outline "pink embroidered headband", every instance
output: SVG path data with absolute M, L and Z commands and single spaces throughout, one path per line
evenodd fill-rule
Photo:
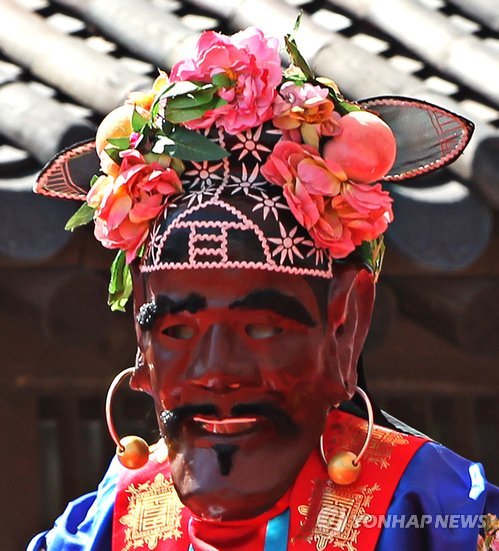
M 96 238 L 107 248 L 118 249 L 111 276 L 110 299 L 111 308 L 122 310 L 131 291 L 130 263 L 139 257 L 142 273 L 162 269 L 251 268 L 330 278 L 333 262 L 358 256 L 376 273 L 380 270 L 383 248 L 382 237 L 393 217 L 391 199 L 381 182 L 397 182 L 438 169 L 456 159 L 468 143 L 474 126 L 469 121 L 434 105 L 404 97 L 381 97 L 355 103 L 344 100 L 333 81 L 315 76 L 298 51 L 292 35 L 285 38 L 292 64 L 282 72 L 277 40 L 252 27 L 229 37 L 210 31 L 200 35 L 195 57 L 176 63 L 169 76 L 161 72 L 150 91 L 132 93 L 125 104 L 111 112 L 100 125 L 95 140 L 78 144 L 59 154 L 42 170 L 34 191 L 46 195 L 85 201 L 65 227 L 70 230 L 94 220 Z

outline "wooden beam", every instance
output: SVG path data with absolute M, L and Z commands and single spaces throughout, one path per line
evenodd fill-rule
M 148 88 L 152 80 L 133 71 L 114 58 L 96 51 L 86 45 L 82 39 L 66 35 L 54 29 L 42 18 L 22 8 L 11 0 L 1 0 L 0 5 L 0 51 L 7 57 L 24 67 L 41 80 L 62 91 L 79 102 L 101 113 L 106 113 L 121 103 L 130 91 Z
M 499 31 L 499 3 L 489 0 L 447 0 L 452 4 L 456 6 L 464 12 L 470 15 L 470 17 L 479 21 L 487 27 L 495 31 Z
M 329 3 L 348 12 L 357 18 L 368 22 L 394 38 L 423 60 L 473 89 L 493 102 L 499 105 L 499 55 L 479 38 L 453 24 L 448 17 L 418 1 L 410 0 L 364 0 L 353 2 L 349 0 L 328 0 Z
M 134 53 L 139 58 L 146 59 L 161 68 L 171 67 L 179 59 L 191 55 L 199 33 L 191 30 L 179 18 L 156 6 L 147 0 L 55 0 L 55 3 L 70 9 L 80 17 L 96 26 L 105 34 Z
M 0 87 L 0 133 L 17 145 L 27 151 L 43 165 L 62 149 L 75 143 L 91 137 L 96 134 L 94 125 L 80 118 L 66 109 L 56 100 L 45 96 L 37 92 L 26 83 L 18 81 L 8 83 Z

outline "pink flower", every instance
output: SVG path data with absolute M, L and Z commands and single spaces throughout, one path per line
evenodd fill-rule
M 339 166 L 333 162 L 328 163 L 320 157 L 316 149 L 310 146 L 288 141 L 282 141 L 277 144 L 265 163 L 261 168 L 262 175 L 270 182 L 283 187 L 283 193 L 290 208 L 300 224 L 309 229 L 317 222 L 323 208 L 323 196 L 336 196 L 340 191 L 342 182 L 347 178 Z
M 147 164 L 141 154 L 135 150 L 127 150 L 123 154 L 119 173 L 115 180 L 109 176 L 98 178 L 87 195 L 87 203 L 95 209 L 95 236 L 105 247 L 113 249 L 118 248 L 126 251 L 126 259 L 129 264 L 136 256 L 138 251 L 149 233 L 149 224 L 164 208 L 169 197 L 182 191 L 182 185 L 176 172 L 171 168 L 164 168 L 158 163 Z
M 347 183 L 352 189 L 349 195 L 340 194 L 332 199 L 332 203 L 341 219 L 344 226 L 351 232 L 352 240 L 355 246 L 359 245 L 364 241 L 369 241 L 375 239 L 385 232 L 390 222 L 393 222 L 392 201 L 388 192 L 382 190 L 381 184 L 370 186 L 359 184 Z M 355 200 L 351 199 L 355 196 Z
M 333 136 L 339 133 L 339 125 L 340 115 L 334 111 L 334 104 L 329 98 L 327 89 L 307 83 L 299 86 L 289 80 L 283 84 L 278 95 L 275 100 L 273 108 L 274 112 L 273 123 L 277 128 L 284 130 L 284 138 L 299 142 L 303 140 L 306 143 L 318 148 L 320 136 Z
M 324 211 L 316 223 L 310 230 L 310 234 L 314 241 L 317 247 L 327 249 L 333 258 L 342 258 L 346 256 L 355 249 L 355 245 L 353 241 L 351 232 L 344 224 L 332 201 L 330 199 L 325 206 Z
M 270 182 L 282 186 L 287 183 L 295 183 L 298 178 L 310 193 L 317 193 L 325 195 L 334 195 L 339 193 L 341 183 L 346 180 L 346 176 L 339 165 L 333 161 L 326 161 L 321 157 L 316 149 L 310 146 L 289 141 L 279 141 L 261 169 L 263 176 Z
M 170 77 L 171 82 L 187 80 L 210 82 L 214 75 L 223 74 L 229 77 L 233 82 L 232 86 L 220 89 L 218 93 L 228 104 L 213 110 L 208 111 L 200 118 L 184 124 L 191 129 L 207 128 L 215 123 L 232 135 L 259 125 L 272 117 L 272 104 L 276 95 L 276 88 L 281 81 L 282 73 L 278 48 L 278 41 L 274 38 L 267 38 L 258 28 L 250 27 L 230 37 L 211 31 L 204 32 L 199 39 L 195 58 L 185 60 L 178 63 L 173 67 Z
M 381 190 L 381 186 L 371 186 L 372 194 L 370 198 L 374 208 L 364 208 L 360 211 L 356 209 L 340 194 L 326 202 L 324 211 L 316 224 L 311 228 L 310 233 L 318 247 L 327 249 L 333 258 L 343 258 L 349 254 L 364 241 L 373 240 L 386 231 L 387 226 L 394 219 L 391 207 L 391 199 L 387 192 Z
M 283 190 L 283 194 L 294 216 L 301 225 L 308 229 L 318 222 L 320 216 L 324 209 L 324 201 L 322 196 L 317 194 L 310 194 L 301 182 L 298 179 L 295 185 L 290 184 L 286 184 Z
M 344 258 L 364 241 L 375 239 L 384 232 L 393 218 L 391 205 L 392 201 L 387 192 L 382 190 L 381 185 L 356 184 L 347 180 L 346 175 L 334 161 L 321 158 L 316 150 L 310 146 L 282 140 L 276 146 L 261 169 L 262 175 L 270 182 L 283 187 L 283 193 L 290 209 L 299 223 L 307 229 L 318 247 L 327 249 L 333 258 Z

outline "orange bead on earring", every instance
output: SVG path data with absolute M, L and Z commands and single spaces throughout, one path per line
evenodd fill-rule
M 368 416 L 368 428 L 366 438 L 363 446 L 357 455 L 351 451 L 341 451 L 337 453 L 328 461 L 326 458 L 323 445 L 323 438 L 321 435 L 320 444 L 322 457 L 327 466 L 328 475 L 332 481 L 339 485 L 345 486 L 352 484 L 357 481 L 361 473 L 361 465 L 360 461 L 368 446 L 372 435 L 374 422 L 374 416 L 372 407 L 369 398 L 363 389 L 356 385 L 355 390 L 363 399 L 366 405 Z
M 117 434 L 113 423 L 111 410 L 112 408 L 112 399 L 117 388 L 124 379 L 131 376 L 136 368 L 128 368 L 119 373 L 113 380 L 108 390 L 106 398 L 106 420 L 109 433 L 116 445 L 116 454 L 121 464 L 130 469 L 137 469 L 145 465 L 149 458 L 150 450 L 148 444 L 141 438 L 137 436 L 127 436 L 120 439 Z

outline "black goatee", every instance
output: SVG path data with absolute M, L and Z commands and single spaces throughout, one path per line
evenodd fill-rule
M 224 476 L 228 476 L 232 470 L 233 464 L 233 455 L 239 448 L 238 446 L 230 444 L 215 444 L 212 448 L 216 453 L 221 475 Z

